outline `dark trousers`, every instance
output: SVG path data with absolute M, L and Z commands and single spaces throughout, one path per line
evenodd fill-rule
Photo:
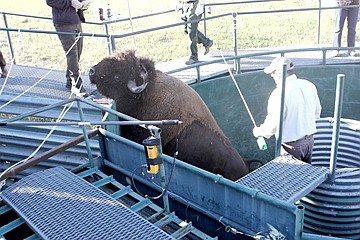
M 83 83 L 80 77 L 79 62 L 83 47 L 83 38 L 81 37 L 74 46 L 74 44 L 76 41 L 77 35 L 71 35 L 59 34 L 58 36 L 60 40 L 65 53 L 67 53 L 66 57 L 67 63 L 66 77 L 67 81 L 67 85 L 71 84 L 75 86 L 79 86 Z M 82 28 L 81 23 L 77 24 L 69 25 L 54 24 L 55 28 L 57 32 L 68 32 L 77 33 L 82 32 Z
M 312 152 L 314 144 L 314 139 L 313 135 L 308 135 L 296 141 L 284 143 L 282 145 L 283 149 L 288 153 L 298 159 L 307 163 L 311 164 L 312 158 Z
M 197 21 L 189 24 L 189 29 L 190 29 L 189 33 L 190 43 L 190 53 L 191 51 L 190 59 L 197 60 L 198 60 L 198 51 L 197 44 L 201 44 L 205 47 L 209 43 L 210 39 L 206 37 L 205 36 L 204 34 L 199 31 L 198 30 L 199 21 Z M 188 21 L 191 21 L 200 20 L 202 16 L 202 14 L 198 16 L 194 14 L 191 14 L 189 17 Z
M 6 65 L 6 62 L 4 57 L 3 56 L 2 52 L 0 50 L 0 66 L 3 71 Z

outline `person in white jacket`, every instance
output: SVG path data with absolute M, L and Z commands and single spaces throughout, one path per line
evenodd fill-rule
M 204 56 L 209 52 L 210 48 L 213 44 L 213 41 L 207 37 L 201 32 L 198 29 L 199 21 L 202 17 L 204 9 L 205 0 L 178 0 L 179 4 L 177 6 L 177 11 L 181 11 L 183 15 L 181 20 L 188 22 L 187 27 L 191 30 L 189 31 L 185 30 L 189 37 L 190 41 L 190 55 L 189 59 L 185 63 L 186 65 L 190 65 L 195 63 L 199 61 L 198 54 L 198 49 L 197 44 L 201 44 L 205 47 Z
M 285 96 L 283 120 L 282 149 L 282 155 L 287 153 L 292 155 L 296 158 L 305 162 L 311 163 L 314 140 L 313 134 L 316 133 L 316 119 L 320 118 L 321 109 L 322 109 L 315 85 L 308 80 L 298 79 L 295 74 L 293 61 L 284 57 L 279 57 L 274 59 L 270 65 L 264 69 L 264 73 L 271 74 L 277 86 L 271 94 L 268 101 L 267 114 L 266 118 L 263 124 L 253 129 L 253 136 L 258 137 L 263 136 L 268 138 L 277 133 L 279 121 L 281 96 L 282 78 L 282 69 L 284 64 L 286 64 L 286 71 Z

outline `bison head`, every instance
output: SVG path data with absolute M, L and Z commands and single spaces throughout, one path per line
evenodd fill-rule
M 89 70 L 89 76 L 91 84 L 95 84 L 100 93 L 109 98 L 113 99 L 120 94 L 136 95 L 144 91 L 154 77 L 155 71 L 155 66 L 153 61 L 146 58 L 139 58 L 135 56 L 135 51 L 131 50 L 128 50 L 123 52 L 119 52 L 105 58 Z

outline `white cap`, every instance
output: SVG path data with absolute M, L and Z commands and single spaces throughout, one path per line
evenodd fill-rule
M 283 57 L 278 57 L 274 59 L 269 66 L 264 69 L 264 72 L 268 74 L 269 74 L 275 71 L 276 70 L 282 69 L 283 65 L 286 64 L 286 71 L 294 69 L 294 65 L 292 61 L 290 59 Z

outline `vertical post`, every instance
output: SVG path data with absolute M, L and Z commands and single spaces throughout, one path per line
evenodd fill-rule
M 237 47 L 238 49 L 237 42 L 237 13 L 235 12 L 232 13 L 233 21 L 233 36 L 234 52 L 234 56 L 235 56 L 239 55 L 237 53 Z M 234 68 L 237 72 L 238 71 L 240 63 L 238 61 L 234 61 Z
M 12 59 L 14 64 L 16 64 L 15 59 L 14 53 L 12 45 L 11 38 L 8 30 L 7 32 L 6 30 L 7 38 L 10 50 L 11 58 Z M 7 21 L 5 13 L 1 14 L 3 15 L 4 24 L 7 29 L 8 27 Z
M 283 64 L 282 73 L 282 78 L 281 93 L 280 110 L 279 117 L 279 121 L 277 131 L 277 136 L 275 148 L 275 157 L 281 156 L 280 155 L 282 140 L 283 122 L 284 107 L 285 97 L 286 75 L 287 73 L 286 74 L 287 64 L 285 63 Z
M 320 42 L 320 38 L 321 22 L 321 9 L 322 7 L 321 0 L 319 0 L 319 7 L 318 18 L 318 22 L 317 37 L 317 44 L 321 43 Z
M 113 54 L 112 53 L 112 49 L 114 49 L 113 37 L 109 36 L 107 40 L 108 48 L 109 55 Z M 104 23 L 106 35 L 109 35 L 108 24 L 106 23 Z
M 203 11 L 204 21 L 203 22 L 204 32 L 205 38 L 207 36 L 206 29 L 206 15 L 205 6 L 207 5 L 203 5 Z
M 161 184 L 163 191 L 166 187 L 166 174 L 164 166 L 164 163 L 163 163 L 161 164 L 160 165 L 160 176 Z M 159 154 L 160 159 L 162 156 L 162 147 L 160 134 L 161 130 L 158 128 L 150 128 L 155 138 L 160 139 Z M 166 213 L 170 213 L 170 208 L 169 203 L 168 194 L 165 192 L 163 196 L 164 209 Z
M 339 138 L 340 122 L 342 111 L 343 89 L 344 85 L 345 75 L 343 74 L 339 74 L 338 73 L 337 78 L 336 94 L 335 99 L 334 120 L 334 124 L 333 128 L 332 139 L 331 151 L 330 160 L 330 175 L 329 177 L 331 182 L 335 182 L 335 175 L 337 158 L 338 146 Z
M 92 154 L 90 146 L 89 139 L 86 129 L 85 125 L 81 125 L 84 137 L 85 145 L 86 143 L 86 148 L 88 156 L 89 162 L 90 167 L 93 167 L 94 165 Z M 80 118 L 80 119 L 83 123 L 84 121 L 84 116 L 83 111 L 81 107 L 81 103 L 78 99 L 77 102 L 78 110 Z

